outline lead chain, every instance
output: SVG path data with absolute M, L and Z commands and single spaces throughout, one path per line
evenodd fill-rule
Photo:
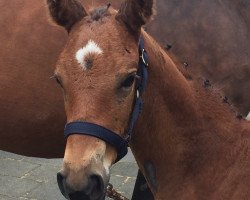
M 107 187 L 107 189 L 106 196 L 107 196 L 112 199 L 115 200 L 129 200 L 129 199 L 123 196 L 114 189 L 112 184 L 109 183 Z

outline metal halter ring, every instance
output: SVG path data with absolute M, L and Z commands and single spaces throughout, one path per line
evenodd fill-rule
M 145 49 L 142 49 L 141 52 L 141 56 L 140 56 L 143 62 L 147 67 L 148 65 L 148 64 L 145 60 L 144 56 L 144 52 L 146 52 Z

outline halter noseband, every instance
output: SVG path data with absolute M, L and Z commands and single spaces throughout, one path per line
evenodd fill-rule
M 116 148 L 117 152 L 117 156 L 116 163 L 121 159 L 127 154 L 128 150 L 127 148 L 129 140 L 131 139 L 133 129 L 136 122 L 142 110 L 142 106 L 143 102 L 142 99 L 142 95 L 146 87 L 147 80 L 148 76 L 147 65 L 148 67 L 148 56 L 144 48 L 144 41 L 142 36 L 139 41 L 139 54 L 140 56 L 138 66 L 137 74 L 140 78 L 136 81 L 136 94 L 134 106 L 130 119 L 127 131 L 127 134 L 125 138 L 122 137 L 112 131 L 101 126 L 93 123 L 78 121 L 72 122 L 65 125 L 64 134 L 66 138 L 70 135 L 74 134 L 87 135 L 95 137 L 100 139 L 108 143 Z

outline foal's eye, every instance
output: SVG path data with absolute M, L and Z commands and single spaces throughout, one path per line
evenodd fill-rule
M 56 80 L 57 84 L 58 84 L 62 87 L 63 87 L 62 82 L 59 76 L 55 75 L 52 77 Z
M 135 74 L 129 74 L 131 75 L 127 75 L 129 76 L 122 82 L 121 87 L 126 89 L 130 88 L 133 84 L 135 79 Z

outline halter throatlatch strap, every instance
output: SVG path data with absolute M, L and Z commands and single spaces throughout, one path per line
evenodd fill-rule
M 100 139 L 108 143 L 116 148 L 117 152 L 117 157 L 116 162 L 123 158 L 127 153 L 127 149 L 128 143 L 131 138 L 133 129 L 136 122 L 142 109 L 142 105 L 143 103 L 142 99 L 142 95 L 146 87 L 148 75 L 147 66 L 148 68 L 148 56 L 144 48 L 144 42 L 143 38 L 140 38 L 139 43 L 139 55 L 140 55 L 137 74 L 140 78 L 136 81 L 136 90 L 134 107 L 131 113 L 128 127 L 127 132 L 126 138 L 123 138 L 114 132 L 99 125 L 87 122 L 77 121 L 66 124 L 65 127 L 64 134 L 66 138 L 70 135 L 75 134 L 86 135 L 95 137 Z

